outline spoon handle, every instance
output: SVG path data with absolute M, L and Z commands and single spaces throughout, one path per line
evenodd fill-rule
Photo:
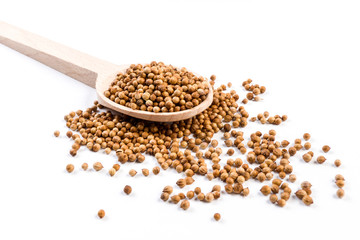
M 95 89 L 96 81 L 98 75 L 107 73 L 112 70 L 115 71 L 117 65 L 104 61 L 68 47 L 47 39 L 38 35 L 23 30 L 0 21 L 0 43 L 5 45 L 54 69 L 62 73 L 82 82 Z

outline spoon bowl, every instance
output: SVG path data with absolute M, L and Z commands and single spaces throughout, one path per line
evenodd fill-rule
M 213 90 L 208 82 L 209 92 L 206 99 L 197 106 L 193 108 L 176 112 L 171 112 L 157 113 L 139 110 L 134 110 L 116 103 L 105 97 L 104 93 L 115 79 L 118 73 L 124 73 L 130 65 L 118 65 L 93 57 L 89 55 L 34 34 L 0 21 L 0 43 L 1 43 L 48 66 L 89 86 L 96 89 L 97 97 L 100 104 L 114 111 L 133 117 L 149 121 L 160 122 L 171 122 L 178 121 L 190 118 L 200 113 L 209 107 L 213 100 Z

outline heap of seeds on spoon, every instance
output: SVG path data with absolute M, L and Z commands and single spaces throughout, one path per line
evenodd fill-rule
M 287 120 L 287 115 L 271 115 L 266 111 L 251 118 L 243 106 L 250 101 L 261 101 L 260 96 L 266 91 L 266 87 L 255 84 L 249 79 L 243 82 L 243 87 L 248 92 L 243 100 L 239 102 L 240 96 L 233 90 L 227 91 L 227 86 L 223 85 L 215 87 L 216 76 L 212 75 L 209 80 L 195 75 L 184 68 L 178 68 L 155 62 L 146 65 L 132 64 L 124 74 L 120 72 L 104 95 L 116 103 L 141 111 L 162 112 L 174 112 L 193 108 L 205 100 L 209 92 L 207 80 L 214 89 L 213 103 L 205 111 L 189 119 L 171 123 L 155 123 L 137 119 L 105 110 L 96 100 L 91 108 L 70 113 L 64 117 L 69 130 L 66 135 L 74 141 L 70 153 L 74 157 L 82 146 L 94 152 L 104 151 L 107 155 L 115 150 L 118 162 L 107 172 L 113 177 L 125 162 L 144 162 L 146 154 L 156 157 L 157 164 L 150 172 L 147 168 L 142 170 L 143 176 L 156 175 L 161 171 L 171 168 L 186 175 L 175 183 L 180 190 L 187 185 L 194 185 L 195 177 L 204 177 L 211 181 L 216 181 L 211 192 L 203 192 L 199 186 L 194 186 L 194 190 L 174 194 L 172 186 L 164 186 L 163 192 L 158 195 L 164 201 L 170 201 L 185 210 L 189 208 L 193 199 L 205 202 L 210 202 L 221 198 L 221 194 L 238 194 L 245 197 L 251 193 L 246 181 L 258 181 L 265 184 L 259 189 L 263 195 L 268 196 L 271 203 L 284 208 L 292 193 L 307 206 L 313 203 L 311 195 L 311 183 L 305 181 L 300 184 L 298 189 L 291 190 L 287 181 L 293 183 L 297 180 L 293 170 L 292 158 L 301 150 L 307 151 L 301 156 L 306 164 L 313 160 L 322 165 L 327 159 L 324 155 L 330 150 L 330 146 L 324 145 L 322 155 L 316 155 L 311 151 L 310 134 L 306 132 L 302 137 L 292 141 L 276 139 L 276 130 L 262 133 L 258 131 L 245 135 L 244 131 L 249 121 L 277 125 Z M 336 175 L 335 180 L 339 189 L 336 194 L 341 199 L 344 195 L 345 179 L 340 175 Z M 223 152 L 218 141 L 213 138 L 216 133 L 222 134 L 224 143 L 229 148 L 227 152 Z M 103 166 L 99 161 L 92 166 L 96 171 L 102 170 Z M 69 173 L 74 171 L 74 166 L 70 164 L 65 168 Z M 132 190 L 130 186 L 126 186 L 123 191 L 129 195 Z M 339 168 L 341 160 L 335 160 L 334 165 Z M 81 167 L 86 171 L 89 167 L 85 162 Z M 134 176 L 138 173 L 131 169 L 129 175 Z M 214 217 L 218 221 L 221 215 L 217 213 Z M 54 135 L 58 137 L 60 132 L 55 130 Z M 246 137 L 250 137 L 250 141 L 245 142 Z

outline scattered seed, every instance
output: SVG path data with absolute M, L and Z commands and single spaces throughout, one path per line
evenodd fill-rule
M 219 213 L 215 213 L 214 215 L 214 219 L 217 221 L 219 221 L 221 219 L 221 215 Z
M 337 190 L 336 194 L 338 197 L 339 198 L 343 198 L 345 194 L 344 190 L 340 188 L 340 189 Z
M 84 171 L 86 171 L 88 168 L 88 164 L 87 163 L 83 163 L 82 166 L 81 166 Z
M 99 170 L 103 169 L 103 165 L 99 162 L 95 162 L 93 165 L 93 169 L 97 171 L 101 171 Z
M 322 148 L 323 152 L 327 153 L 328 152 L 329 152 L 331 148 L 327 145 L 324 145 Z
M 123 190 L 125 194 L 129 195 L 130 193 L 131 195 L 132 190 L 131 186 L 127 185 L 123 188 L 125 189 Z
M 101 220 L 105 215 L 105 211 L 102 209 L 101 208 L 98 212 L 98 216 Z
M 337 167 L 339 167 L 341 165 L 341 161 L 338 159 L 334 161 L 334 165 Z
M 74 165 L 72 164 L 68 164 L 66 167 L 66 171 L 70 173 L 73 172 L 74 168 Z
M 60 133 L 57 129 L 55 132 L 54 130 L 54 135 L 55 137 L 59 137 Z

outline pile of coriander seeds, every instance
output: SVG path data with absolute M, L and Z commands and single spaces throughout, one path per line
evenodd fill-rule
M 152 62 L 143 66 L 140 64 L 133 64 L 127 69 L 125 73 L 119 73 L 116 78 L 111 84 L 108 90 L 104 91 L 104 96 L 108 98 L 115 103 L 137 110 L 153 112 L 176 112 L 181 111 L 195 107 L 205 100 L 209 92 L 208 81 L 202 77 L 197 76 L 185 68 L 178 69 L 170 65 L 166 65 L 161 62 Z
M 192 190 L 174 195 L 172 186 L 167 185 L 159 196 L 165 202 L 169 201 L 185 210 L 189 209 L 192 200 L 210 202 L 221 199 L 221 194 L 248 196 L 251 191 L 261 191 L 262 195 L 269 196 L 270 202 L 280 207 L 285 206 L 291 195 L 295 195 L 306 206 L 310 206 L 314 201 L 311 196 L 311 183 L 304 181 L 300 184 L 300 189 L 291 189 L 287 181 L 294 183 L 298 179 L 293 173 L 294 167 L 291 160 L 301 150 L 308 151 L 302 157 L 305 163 L 315 161 L 314 154 L 311 150 L 310 134 L 306 133 L 300 138 L 290 141 L 276 138 L 276 131 L 263 132 L 257 131 L 249 134 L 244 131 L 249 121 L 278 125 L 287 120 L 287 115 L 279 115 L 271 116 L 267 111 L 251 118 L 245 108 L 248 101 L 260 101 L 260 95 L 266 92 L 266 87 L 253 84 L 250 78 L 241 84 L 248 93 L 243 100 L 239 101 L 240 97 L 235 90 L 228 90 L 233 84 L 216 86 L 216 78 L 214 74 L 209 79 L 195 76 L 184 68 L 180 69 L 153 61 L 150 65 L 131 65 L 125 74 L 120 74 L 105 93 L 111 100 L 128 107 L 142 111 L 167 112 L 180 111 L 194 107 L 203 101 L 209 92 L 207 85 L 214 88 L 213 102 L 205 111 L 189 119 L 171 123 L 155 123 L 137 119 L 107 110 L 96 101 L 93 106 L 87 109 L 69 113 L 64 118 L 69 129 L 66 135 L 74 141 L 69 153 L 74 157 L 80 148 L 84 147 L 94 152 L 103 151 L 107 154 L 116 151 L 117 161 L 109 171 L 109 176 L 114 176 L 123 164 L 130 162 L 143 162 L 147 155 L 155 156 L 158 164 L 150 172 L 147 168 L 142 170 L 143 176 L 155 175 L 172 167 L 178 173 L 184 173 L 185 177 L 176 182 L 177 188 L 181 189 L 188 185 L 194 185 L 195 178 L 202 177 L 215 182 L 211 192 L 202 192 L 201 186 L 194 186 Z M 341 199 L 344 195 L 344 178 L 340 175 L 336 175 L 336 184 L 339 188 L 337 195 Z M 215 134 L 221 134 L 225 145 L 230 149 L 224 153 L 217 140 L 213 139 Z M 250 189 L 247 185 L 247 181 L 257 181 L 263 183 L 262 189 Z M 326 161 L 326 157 L 321 155 L 315 159 L 320 165 Z M 97 172 L 104 167 L 98 162 L 92 166 Z M 66 168 L 69 173 L 74 172 L 74 166 L 70 163 Z M 129 195 L 133 190 L 130 186 L 126 186 L 124 192 Z M 322 150 L 325 155 L 330 149 L 326 144 Z M 340 159 L 333 163 L 338 168 L 341 164 Z M 213 218 L 220 221 L 220 214 L 216 213 Z M 85 172 L 89 167 L 85 162 L 82 167 Z M 131 169 L 129 175 L 134 176 L 138 173 Z M 55 131 L 54 136 L 60 136 L 59 132 Z M 249 137 L 249 141 L 244 141 Z

